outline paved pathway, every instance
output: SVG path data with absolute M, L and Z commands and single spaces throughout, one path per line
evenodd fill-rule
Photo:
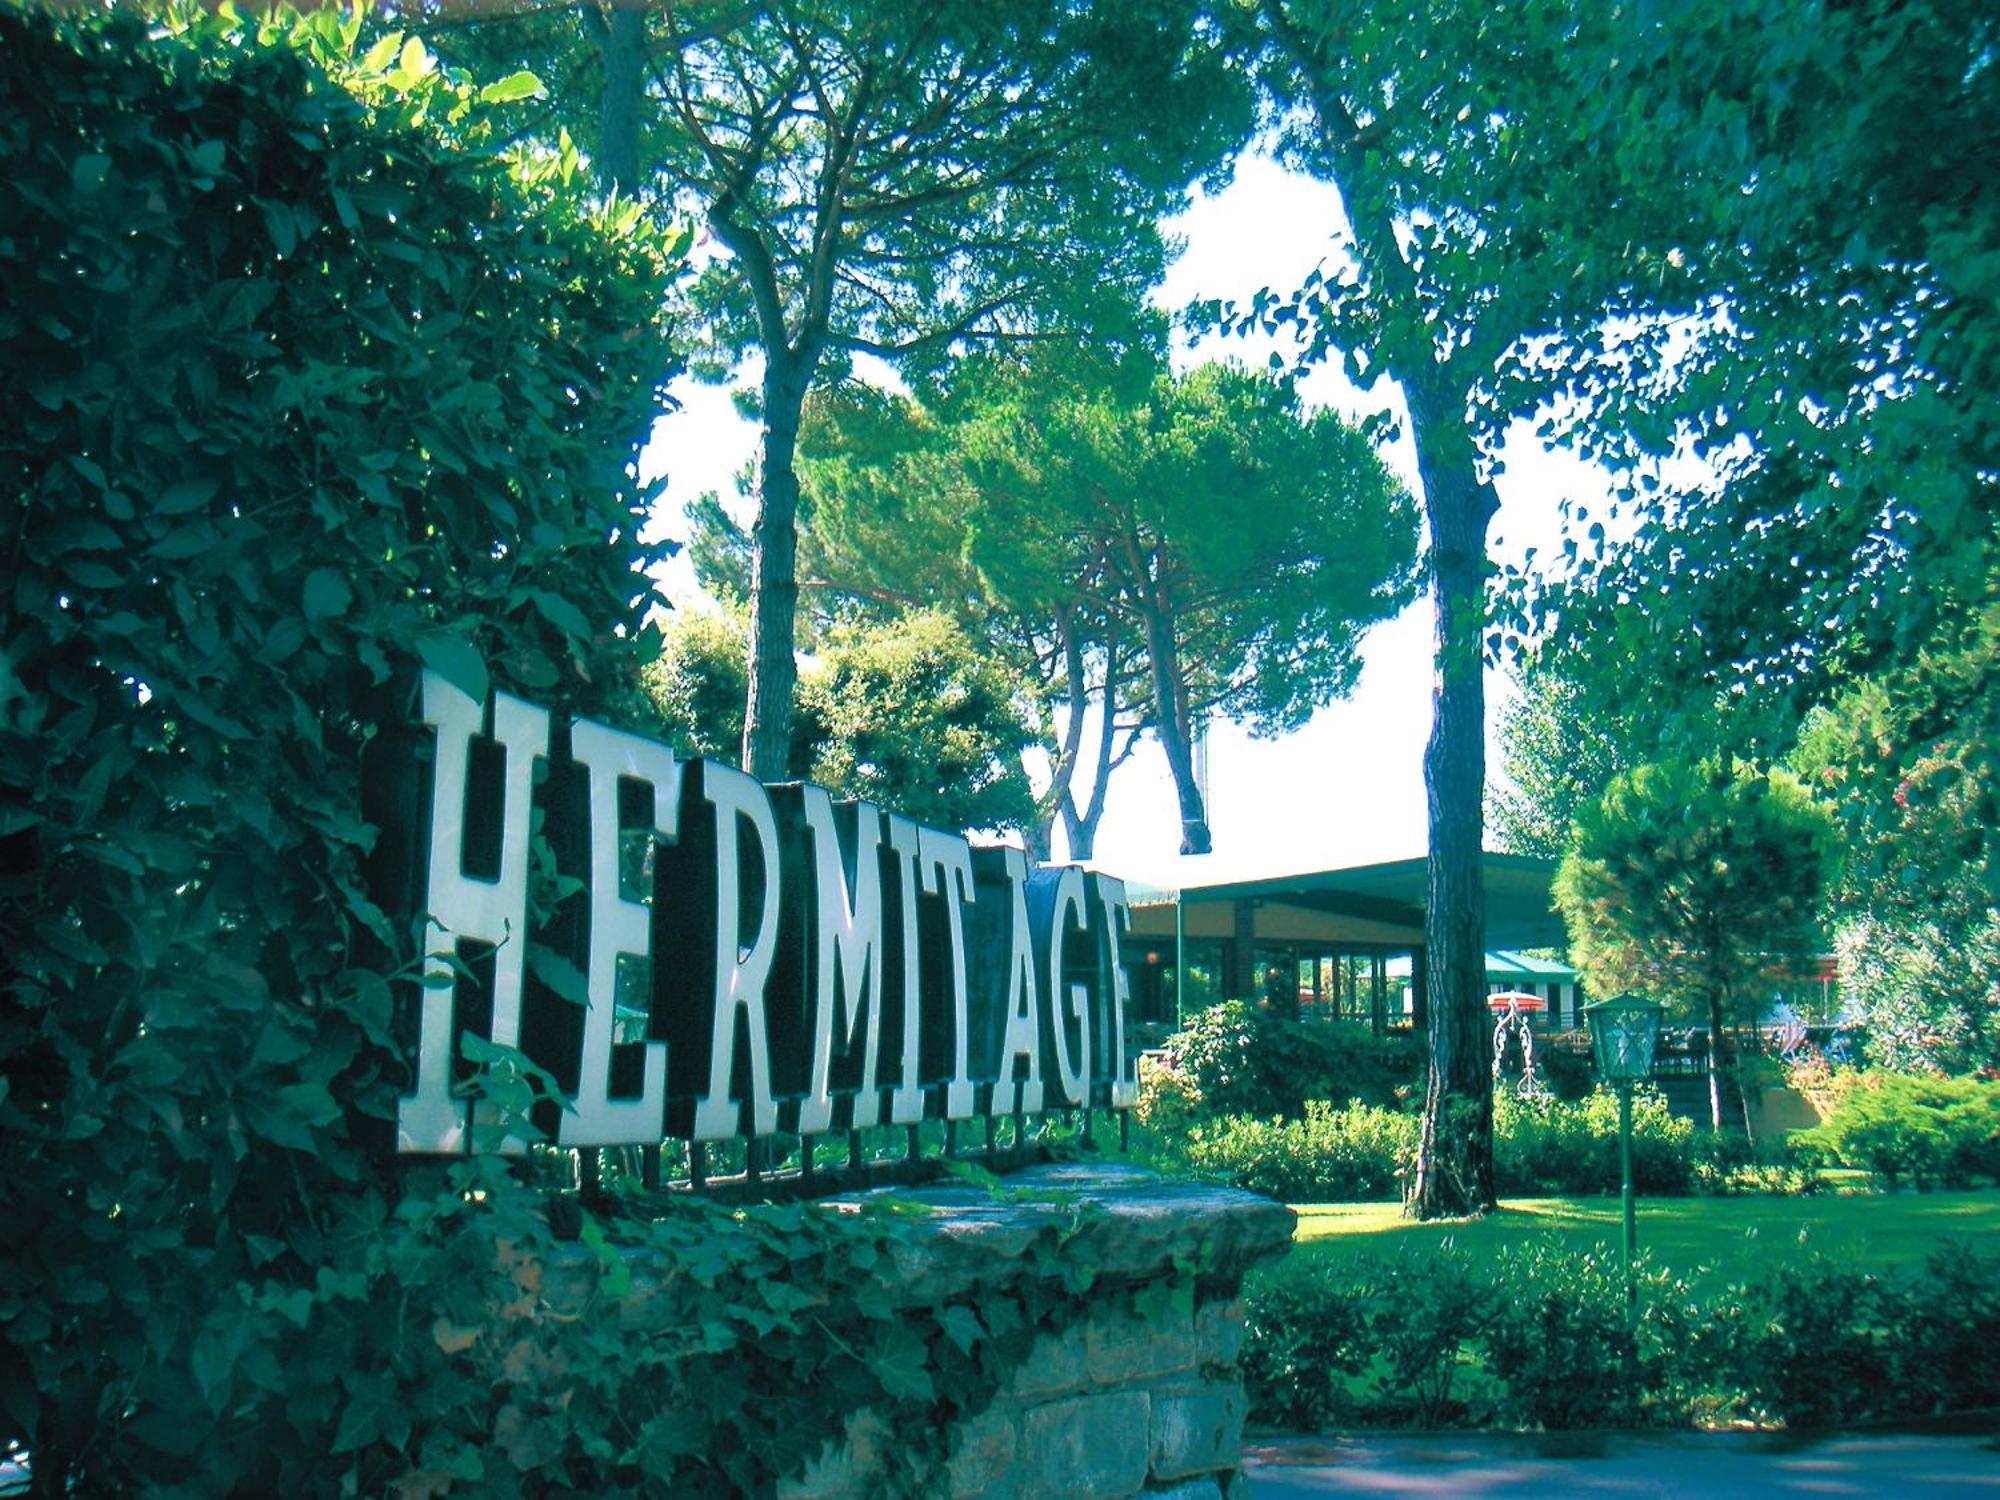
M 1244 1447 L 1254 1500 L 1321 1500 L 1328 1496 L 1390 1495 L 1457 1497 L 1568 1494 L 1652 1500 L 1722 1500 L 1726 1497 L 1845 1496 L 1945 1497 L 1949 1500 L 2000 1500 L 2000 1435 L 1874 1435 L 1806 1441 L 1763 1435 L 1725 1433 L 1653 1435 L 1400 1435 L 1249 1440 Z

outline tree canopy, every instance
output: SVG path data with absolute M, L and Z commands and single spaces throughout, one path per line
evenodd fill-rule
M 1017 830 L 1032 821 L 1034 802 L 1021 756 L 1034 737 L 1023 717 L 1025 690 L 1010 668 L 950 616 L 938 610 L 913 610 L 882 618 L 850 617 L 830 622 L 815 635 L 813 656 L 801 678 L 788 773 L 942 829 Z M 645 670 L 646 685 L 672 744 L 687 754 L 735 758 L 747 696 L 743 647 L 746 630 L 739 613 L 682 611 L 668 624 L 661 656 Z
M 1425 956 L 1433 1059 L 1411 1210 L 1424 1217 L 1492 1208 L 1490 1075 L 1485 1062 L 1482 848 L 1486 532 L 1498 503 L 1492 485 L 1498 438 L 1511 418 L 1536 415 L 1553 391 L 1582 392 L 1617 376 L 1630 360 L 1606 349 L 1605 330 L 1659 250 L 1664 214 L 1630 149 L 1606 151 L 1599 136 L 1607 127 L 1632 141 L 1608 81 L 1625 15 L 1585 6 L 1489 6 L 1454 0 L 1263 0 L 1247 15 L 1288 157 L 1337 186 L 1350 232 L 1296 294 L 1262 295 L 1234 316 L 1239 325 L 1303 329 L 1305 362 L 1336 359 L 1359 385 L 1390 378 L 1404 397 L 1423 491 L 1439 672 L 1425 766 L 1430 835 Z
M 612 179 L 704 226 L 715 251 L 692 293 L 707 351 L 698 366 L 720 376 L 751 354 L 763 362 L 757 407 L 764 425 L 752 550 L 753 602 L 745 765 L 758 775 L 782 774 L 795 673 L 797 430 L 806 391 L 862 353 L 923 371 L 968 346 L 1061 334 L 1116 342 L 1165 262 L 1156 224 L 1196 177 L 1218 170 L 1248 129 L 1248 89 L 1194 0 L 1067 4 L 910 4 L 905 0 L 789 0 L 770 7 L 615 7 L 604 22 L 591 7 L 537 21 L 536 35 L 598 84 L 597 110 L 569 110 L 570 123 Z M 513 25 L 496 45 L 522 46 Z
M 1670 251 L 1682 287 L 1668 354 L 1646 378 L 1610 384 L 1555 416 L 1554 427 L 1625 468 L 1642 521 L 1629 541 L 1603 548 L 1545 597 L 1546 651 L 1598 715 L 1621 717 L 1635 737 L 1685 756 L 1730 752 L 1790 758 L 1840 801 L 1852 857 L 1834 902 L 1854 998 L 1907 1058 L 1925 1056 L 1918 1033 L 1941 1039 L 1928 1055 L 1962 1061 L 1977 1053 L 1994 999 L 1949 952 L 1974 952 L 2000 918 L 1984 817 L 1996 768 L 1996 488 L 2000 483 L 1992 391 L 2000 332 L 1991 254 L 2000 226 L 1988 160 L 2000 142 L 1991 8 L 1949 0 L 1757 7 L 1704 2 L 1652 11 L 1624 48 L 1622 94 L 1638 121 L 1610 145 L 1661 132 L 1687 148 L 1656 167 L 1658 190 L 1686 215 Z M 1700 460 L 1709 477 L 1682 490 L 1670 484 L 1666 456 Z
M 1184 852 L 1208 852 L 1209 835 L 1191 751 L 1204 720 L 1222 716 L 1273 734 L 1294 727 L 1354 684 L 1360 633 L 1408 598 L 1415 555 L 1415 510 L 1362 435 L 1332 413 L 1305 411 L 1287 382 L 1219 364 L 1175 376 L 1042 360 L 970 362 L 927 402 L 868 393 L 828 405 L 808 433 L 806 572 L 829 592 L 862 601 L 948 599 L 1003 639 L 1010 634 L 1062 710 L 1049 816 L 1071 795 L 1077 737 L 1093 697 L 1101 740 L 1094 763 L 1108 775 L 1116 726 L 1147 727 L 1161 739 L 1180 794 Z
M 1675 325 L 1680 348 L 1651 381 L 1629 383 L 1568 414 L 1575 439 L 1637 469 L 1645 522 L 1547 599 L 1555 646 L 1577 658 L 1571 674 L 1587 686 L 1592 658 L 1659 685 L 1636 710 L 1651 739 L 1781 755 L 1807 713 L 1868 681 L 1927 701 L 1906 754 L 1957 726 L 1991 775 L 1989 681 L 1947 671 L 1951 692 L 1933 696 L 1923 663 L 1967 659 L 1992 627 L 1998 424 L 1990 401 L 2000 329 L 1990 257 L 2000 217 L 1984 161 L 2000 142 L 2000 85 L 1990 64 L 1995 28 L 1986 7 L 1949 0 L 1869 4 L 1754 7 L 1700 4 L 1661 10 L 1628 50 L 1630 96 L 1652 125 L 1689 143 L 1660 185 L 1689 211 L 1674 252 L 1695 295 L 1695 313 Z M 1713 478 L 1682 494 L 1646 468 L 1669 451 L 1703 459 Z
M 1505 708 L 1500 727 L 1504 782 L 1488 788 L 1487 819 L 1495 844 L 1507 852 L 1560 861 L 1572 844 L 1574 820 L 1582 808 L 1600 798 L 1616 773 L 1631 769 L 1635 761 L 1630 735 L 1580 684 L 1531 657 L 1517 678 L 1520 696 Z

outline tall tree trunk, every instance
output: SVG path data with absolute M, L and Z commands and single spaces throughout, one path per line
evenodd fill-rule
M 1055 810 L 1044 813 L 1040 812 L 1023 831 L 1025 849 L 1031 865 L 1047 864 L 1053 857 L 1053 829 L 1057 814 Z
M 1073 780 L 1070 796 L 1065 805 L 1066 830 L 1070 841 L 1070 860 L 1085 862 L 1094 857 L 1095 838 L 1105 812 L 1109 781 L 1116 767 L 1127 757 L 1140 731 L 1133 729 L 1122 752 L 1117 746 L 1117 723 L 1123 675 L 1120 660 L 1122 645 L 1115 630 L 1104 643 L 1105 665 L 1101 696 L 1101 715 L 1088 799 L 1079 811 L 1075 802 Z
M 1495 1206 L 1492 1161 L 1492 1079 L 1485 1048 L 1483 892 L 1484 719 L 1482 653 L 1484 537 L 1498 498 L 1478 476 L 1465 381 L 1438 359 L 1424 294 L 1396 236 L 1394 195 L 1368 190 L 1382 141 L 1365 138 L 1340 96 L 1328 84 L 1322 58 L 1279 0 L 1261 0 L 1273 39 L 1300 71 L 1334 157 L 1333 177 L 1353 227 L 1355 251 L 1384 322 L 1384 342 L 1376 352 L 1408 401 L 1430 536 L 1437 659 L 1433 727 L 1424 758 L 1429 834 L 1424 962 L 1431 1053 L 1416 1172 L 1406 1210 L 1417 1219 L 1483 1213 Z
M 1057 622 L 1061 638 L 1064 675 L 1065 720 L 1061 746 L 1052 761 L 1051 785 L 1039 803 L 1034 826 L 1028 832 L 1031 853 L 1038 862 L 1046 862 L 1052 855 L 1053 829 L 1058 819 L 1063 823 L 1069 843 L 1069 859 L 1076 860 L 1076 817 L 1072 786 L 1080 754 L 1084 719 L 1089 699 L 1086 663 L 1070 609 L 1060 610 Z
M 1407 1212 L 1420 1219 L 1483 1213 L 1495 1207 L 1492 1154 L 1492 1071 L 1483 1046 L 1488 1021 L 1484 1000 L 1484 904 L 1482 857 L 1484 734 L 1482 656 L 1484 536 L 1498 502 L 1490 486 L 1478 478 L 1465 409 L 1465 393 L 1446 367 L 1433 365 L 1404 378 L 1430 531 L 1437 670 L 1434 680 L 1434 719 L 1424 761 L 1429 827 L 1425 964 L 1429 1017 L 1430 1062 L 1415 1178 Z
M 753 563 L 749 685 L 743 737 L 743 765 L 750 775 L 762 781 L 780 781 L 790 777 L 790 734 L 796 676 L 795 637 L 798 590 L 796 565 L 799 488 L 795 460 L 801 410 L 810 372 L 799 358 L 775 347 L 768 352 L 764 388 L 764 424 L 758 510 L 752 534 Z
M 1725 1020 L 1729 1013 L 1728 980 L 1725 974 L 1711 971 L 1708 983 L 1708 1017 L 1711 1036 L 1710 1061 L 1710 1096 L 1712 1129 L 1719 1134 L 1723 1128 L 1724 1092 L 1733 1093 L 1747 1141 L 1754 1143 L 1755 1137 L 1751 1103 L 1742 1058 L 1724 1032 Z M 1721 945 L 1717 941 L 1710 951 L 1721 952 Z
M 635 196 L 640 189 L 639 124 L 645 84 L 646 10 L 640 0 L 613 0 L 599 39 L 603 55 L 604 76 L 596 166 L 599 183 L 607 190 L 618 187 L 626 199 Z
M 1079 863 L 1087 862 L 1094 858 L 1094 848 L 1097 829 L 1097 819 L 1077 811 L 1072 797 L 1066 805 L 1065 824 L 1069 861 Z
M 1183 855 L 1211 853 L 1212 843 L 1202 794 L 1193 770 L 1192 727 L 1176 642 L 1169 618 L 1161 607 L 1150 604 L 1145 607 L 1145 623 L 1156 710 L 1156 728 L 1176 787 L 1182 828 L 1180 851 Z

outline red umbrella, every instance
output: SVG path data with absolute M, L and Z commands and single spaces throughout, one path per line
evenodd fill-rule
M 1512 1005 L 1525 1012 L 1542 1011 L 1548 1007 L 1545 998 L 1523 992 L 1503 992 L 1488 995 L 1487 1007 L 1496 1013 L 1507 1010 Z

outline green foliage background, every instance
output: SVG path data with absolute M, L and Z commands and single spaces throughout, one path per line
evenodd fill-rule
M 1154 1130 L 1175 1134 L 1189 1126 L 1237 1117 L 1299 1116 L 1311 1100 L 1387 1106 L 1410 1097 L 1422 1075 L 1421 1043 L 1407 1035 L 1376 1037 L 1365 1025 L 1306 1022 L 1263 1011 L 1243 1001 L 1228 1001 L 1198 1013 L 1164 1044 L 1165 1057 L 1147 1068 L 1139 1106 L 1140 1117 Z

